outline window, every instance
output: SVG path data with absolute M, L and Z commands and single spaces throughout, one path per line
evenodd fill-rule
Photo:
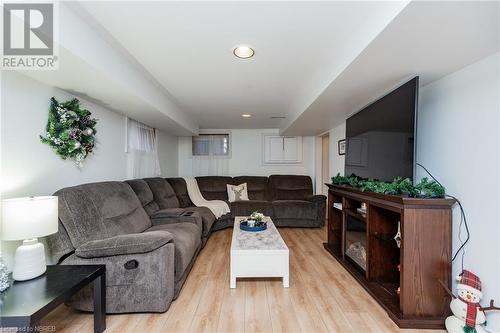
M 283 164 L 302 163 L 302 137 L 296 136 L 285 136 L 287 137 L 280 136 L 263 134 L 264 164 Z
M 192 156 L 229 156 L 230 152 L 229 134 L 199 134 L 201 135 L 192 138 Z
M 127 121 L 127 151 L 132 151 L 134 150 L 148 152 L 156 152 L 156 133 L 155 129 L 129 118 Z
M 127 141 L 128 163 L 128 177 L 133 178 L 139 178 L 159 176 L 161 172 L 159 161 L 157 146 L 157 139 L 155 129 L 146 125 L 129 118 L 127 118 Z

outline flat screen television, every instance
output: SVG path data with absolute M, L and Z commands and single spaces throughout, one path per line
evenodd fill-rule
M 384 181 L 390 181 L 397 177 L 409 178 L 413 180 L 414 173 L 416 125 L 418 102 L 418 77 L 415 77 L 386 95 L 367 106 L 346 120 L 346 142 L 345 175 L 356 175 L 363 178 L 369 178 Z

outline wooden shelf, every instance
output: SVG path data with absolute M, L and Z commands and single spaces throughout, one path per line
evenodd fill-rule
M 362 221 L 366 223 L 366 214 L 364 214 L 364 215 L 358 212 L 357 211 L 356 209 L 352 209 L 348 208 L 349 209 L 344 209 L 344 212 L 349 215 L 353 217 L 358 220 Z
M 449 306 L 450 298 L 437 281 L 446 281 L 451 288 L 451 209 L 455 201 L 448 199 L 422 199 L 398 197 L 365 192 L 346 186 L 336 186 L 327 184 L 329 188 L 329 203 L 343 201 L 343 211 L 329 215 L 328 241 L 324 245 L 325 249 L 348 271 L 387 312 L 390 318 L 401 328 L 443 329 L 446 316 L 450 313 Z M 347 215 L 367 224 L 367 243 L 365 248 L 367 259 L 366 272 L 362 270 L 344 254 L 345 246 L 346 219 Z M 398 229 L 398 222 L 401 226 L 401 250 L 393 239 Z M 367 205 L 367 214 L 363 215 L 356 211 L 362 202 Z M 400 295 L 396 292 L 400 285 Z M 396 268 L 400 264 L 400 271 Z

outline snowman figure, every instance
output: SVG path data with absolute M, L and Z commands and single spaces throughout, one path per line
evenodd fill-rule
M 453 316 L 449 316 L 445 321 L 445 325 L 448 333 L 486 333 L 484 326 L 486 319 L 484 310 L 479 303 L 482 297 L 481 286 L 481 282 L 478 276 L 467 270 L 465 270 L 459 275 L 457 287 L 458 296 L 451 301 L 450 306 Z

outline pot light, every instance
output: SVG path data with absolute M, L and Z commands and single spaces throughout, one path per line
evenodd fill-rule
M 254 51 L 251 47 L 243 45 L 237 47 L 233 50 L 233 54 L 237 57 L 240 58 L 245 59 L 253 57 L 255 52 Z
M 250 114 L 242 114 L 241 117 L 246 118 L 250 118 L 253 116 Z

